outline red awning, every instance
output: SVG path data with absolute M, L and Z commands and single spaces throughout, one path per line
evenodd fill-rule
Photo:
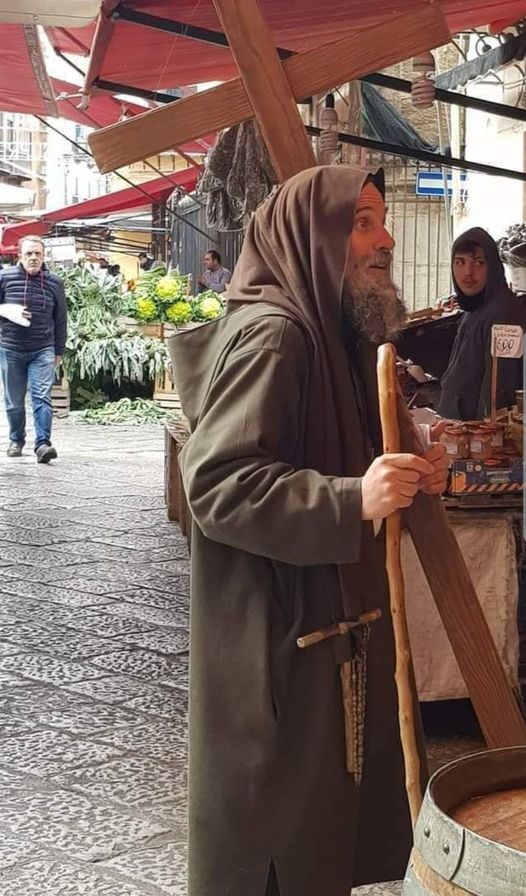
M 14 111 L 22 113 L 49 116 L 56 116 L 57 112 L 52 85 L 46 71 L 37 28 L 31 25 L 3 24 L 0 30 L 0 107 L 3 111 Z
M 143 113 L 146 109 L 132 102 L 115 100 L 111 94 L 94 91 L 88 109 L 84 111 L 78 108 L 82 88 L 68 82 L 48 77 L 37 30 L 34 26 L 4 24 L 0 30 L 0 110 L 51 117 L 64 117 L 90 127 L 103 127 L 117 122 L 124 112 L 131 115 Z M 72 99 L 56 100 L 60 94 L 64 94 Z
M 78 219 L 97 218 L 114 213 L 138 209 L 168 199 L 175 188 L 179 187 L 191 192 L 196 185 L 200 169 L 193 167 L 141 184 L 139 190 L 133 187 L 121 190 L 50 212 L 30 221 L 8 225 L 3 230 L 1 239 L 2 245 L 16 244 L 22 237 L 29 235 L 43 236 L 51 231 L 54 224 Z
M 84 27 L 75 29 L 69 29 L 58 27 L 50 27 L 46 29 L 50 41 L 55 50 L 64 53 L 77 55 L 88 56 L 95 31 L 95 23 Z
M 143 113 L 147 109 L 130 101 L 117 99 L 109 93 L 94 91 L 85 110 L 78 107 L 82 97 L 82 87 L 54 78 L 51 79 L 55 94 L 59 117 L 66 118 L 91 128 L 103 127 L 116 123 L 124 113 L 130 116 Z
M 97 77 L 107 81 L 155 90 L 216 80 L 226 80 L 238 74 L 229 49 L 125 21 L 100 16 L 91 49 L 87 83 L 88 88 Z M 399 14 L 427 5 L 429 0 L 328 0 L 323 3 L 316 0 L 260 0 L 262 10 L 278 46 L 297 51 L 339 39 L 344 31 L 362 30 Z M 440 4 L 453 35 L 462 30 L 502 21 L 517 21 L 526 14 L 526 0 L 443 0 Z M 222 31 L 211 0 L 153 0 L 125 0 L 118 6 L 121 13 L 129 9 L 198 27 Z

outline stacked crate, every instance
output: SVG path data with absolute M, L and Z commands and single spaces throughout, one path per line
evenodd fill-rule
M 52 388 L 52 399 L 53 415 L 59 418 L 63 418 L 68 416 L 70 412 L 71 396 L 69 382 L 65 376 L 57 376 L 55 384 Z

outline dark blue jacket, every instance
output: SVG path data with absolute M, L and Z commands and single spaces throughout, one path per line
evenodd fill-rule
M 54 347 L 55 355 L 64 355 L 67 332 L 67 314 L 65 294 L 62 280 L 44 266 L 38 274 L 29 275 L 20 263 L 14 267 L 3 270 L 0 275 L 0 303 L 12 303 L 26 306 L 32 315 L 30 327 L 24 327 L 0 317 L 0 346 L 5 349 L 31 352 L 50 347 Z

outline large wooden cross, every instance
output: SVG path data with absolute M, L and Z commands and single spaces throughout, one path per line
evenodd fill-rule
M 408 15 L 393 17 L 389 22 L 345 36 L 341 40 L 298 54 L 281 62 L 256 0 L 213 0 L 241 76 L 235 80 L 93 133 L 88 140 L 101 172 L 107 172 L 253 117 L 257 121 L 279 178 L 283 180 L 317 163 L 295 101 L 315 95 L 449 41 L 451 36 L 436 3 L 417 7 Z M 463 559 L 438 499 L 420 495 L 407 515 L 407 523 L 489 747 L 503 747 L 526 743 L 526 728 L 492 638 Z M 408 444 L 404 450 L 414 450 L 414 445 Z
M 101 172 L 106 173 L 250 118 L 256 118 L 278 176 L 282 180 L 315 164 L 315 158 L 295 101 L 322 93 L 336 86 L 389 66 L 423 51 L 450 42 L 450 33 L 437 3 L 417 7 L 409 14 L 401 15 L 363 31 L 348 33 L 339 40 L 295 55 L 281 62 L 272 37 L 256 0 L 213 0 L 241 77 L 128 120 L 94 132 L 88 141 Z

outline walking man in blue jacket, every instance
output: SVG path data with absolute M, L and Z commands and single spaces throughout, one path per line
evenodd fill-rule
M 0 365 L 9 430 L 10 443 L 7 451 L 8 457 L 20 457 L 26 438 L 25 400 L 28 384 L 32 403 L 35 433 L 35 451 L 38 463 L 47 463 L 58 456 L 51 442 L 52 416 L 51 392 L 55 377 L 55 368 L 60 364 L 65 347 L 67 331 L 67 314 L 64 288 L 60 278 L 48 270 L 44 263 L 44 244 L 39 237 L 29 236 L 22 239 L 19 248 L 20 261 L 16 267 L 4 271 L 0 276 L 0 303 L 10 303 L 23 306 L 23 314 L 30 322 L 30 327 L 24 327 L 10 320 L 2 320 L 0 332 Z

